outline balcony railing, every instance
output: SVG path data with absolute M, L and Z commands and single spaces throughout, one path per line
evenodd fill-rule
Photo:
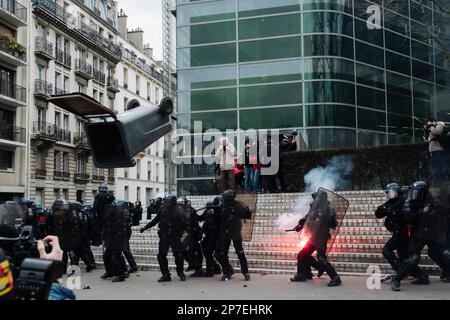
M 110 53 L 117 57 L 121 57 L 121 50 L 120 46 L 116 45 L 113 41 L 103 36 L 95 29 L 89 26 L 82 21 L 77 17 L 70 13 L 64 8 L 55 2 L 51 0 L 33 0 L 34 6 L 41 8 L 58 19 L 61 20 L 64 25 L 69 25 L 75 30 L 89 41 L 94 43 Z
M 75 177 L 75 182 L 80 183 L 85 183 L 89 182 L 90 176 L 89 174 L 83 173 L 76 173 L 74 179 Z
M 21 143 L 25 143 L 25 129 L 23 128 L 18 127 L 10 125 L 6 125 L 6 124 L 0 122 L 0 139 L 17 142 Z
M 45 38 L 39 36 L 35 38 L 35 52 L 37 53 L 41 53 L 47 56 L 52 58 L 54 57 L 53 52 L 53 43 L 50 42 L 45 39 Z
M 57 48 L 56 51 L 56 61 L 61 64 L 68 67 L 71 67 L 72 64 L 72 60 L 71 55 Z
M 124 48 L 122 48 L 122 56 L 129 62 L 133 64 L 139 68 L 152 77 L 156 79 L 161 82 L 165 81 L 164 80 L 164 77 L 162 73 L 158 72 L 154 67 L 146 63 L 146 61 L 142 59 L 137 57 L 136 53 Z
M 64 95 L 68 94 L 68 92 L 62 89 L 55 87 L 55 95 Z
M 57 141 L 68 143 L 71 143 L 71 132 L 67 130 L 56 127 L 56 135 Z
M 16 1 L 12 0 L 1 0 L 0 3 L 0 8 L 4 9 L 5 10 L 14 15 L 20 19 L 24 21 L 27 21 L 27 8 Z
M 92 65 L 89 64 L 85 61 L 81 59 L 76 59 L 75 64 L 75 70 L 76 72 L 80 72 L 89 76 L 92 77 L 93 71 Z
M 2 51 L 13 56 L 18 59 L 22 61 L 26 62 L 26 53 L 22 52 L 24 51 L 21 52 L 16 49 L 9 43 L 5 40 L 4 39 L 0 39 L 0 51 Z M 1 0 L 0 0 L 0 4 L 1 2 Z M 11 40 L 14 41 L 16 40 Z
M 109 176 L 108 179 L 108 183 L 112 183 L 111 184 L 115 182 L 115 177 L 111 176 Z
M 93 182 L 97 182 L 101 180 L 98 178 L 101 178 L 97 175 L 92 175 L 92 180 Z
M 55 169 L 54 174 L 54 178 L 62 178 L 63 176 L 63 172 L 59 171 L 56 171 Z
M 119 82 L 118 80 L 111 77 L 109 77 L 107 81 L 107 86 L 109 90 L 118 91 L 119 91 Z
M 105 176 L 100 176 L 98 177 L 100 182 L 105 182 Z
M 35 82 L 35 87 L 34 94 L 38 95 L 51 96 L 53 93 L 53 85 L 49 83 L 44 80 L 38 79 L 36 79 Z
M 44 169 L 36 169 L 36 177 L 41 178 L 45 178 L 47 175 L 47 171 Z
M 9 81 L 1 80 L 0 81 L 0 95 L 3 95 L 14 99 L 22 102 L 26 102 L 26 88 L 17 85 Z
M 71 173 L 69 172 L 63 171 L 62 173 L 62 177 L 65 179 L 70 179 L 71 175 Z
M 73 143 L 78 147 L 83 147 L 87 148 L 89 147 L 87 137 L 85 133 L 76 133 L 74 134 Z
M 104 85 L 106 84 L 106 75 L 102 72 L 99 70 L 94 68 L 93 71 L 93 76 L 94 80 L 95 80 L 100 83 Z
M 85 3 L 85 0 L 76 0 L 76 1 L 81 3 L 82 4 L 98 18 L 108 25 L 114 29 L 118 29 L 117 28 L 112 19 L 103 17 L 101 13 L 100 9 L 91 6 Z

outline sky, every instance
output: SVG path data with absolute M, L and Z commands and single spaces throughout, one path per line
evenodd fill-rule
M 128 17 L 128 25 L 130 30 L 140 27 L 144 30 L 144 42 L 145 44 L 149 43 L 154 49 L 154 56 L 155 60 L 162 60 L 162 14 L 161 10 L 162 4 L 162 0 L 118 0 L 118 10 L 123 9 Z

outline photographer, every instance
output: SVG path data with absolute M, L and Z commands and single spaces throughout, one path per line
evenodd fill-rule
M 233 145 L 229 141 L 225 136 L 220 139 L 220 146 L 216 154 L 216 160 L 220 166 L 221 188 L 223 193 L 227 190 L 235 190 L 235 179 L 234 175 L 235 163 L 235 149 Z
M 448 170 L 447 169 L 446 149 L 445 151 L 446 128 L 445 123 L 436 121 L 436 119 L 431 118 L 424 127 L 425 131 L 425 138 L 428 145 L 429 165 L 430 171 L 431 185 L 443 188 L 447 177 Z

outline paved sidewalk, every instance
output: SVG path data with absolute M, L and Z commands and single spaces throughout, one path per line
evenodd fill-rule
M 405 281 L 402 287 L 403 291 L 398 293 L 392 292 L 389 285 L 383 283 L 380 290 L 369 290 L 366 285 L 367 277 L 343 277 L 343 286 L 335 288 L 329 288 L 325 285 L 330 280 L 326 277 L 305 283 L 290 283 L 287 275 L 265 275 L 253 274 L 250 282 L 245 282 L 241 274 L 236 274 L 230 282 L 221 282 L 219 277 L 211 278 L 188 278 L 186 282 L 182 282 L 172 274 L 172 283 L 157 284 L 160 273 L 151 271 L 134 274 L 125 282 L 119 283 L 113 283 L 109 280 L 101 280 L 100 276 L 104 272 L 100 270 L 89 274 L 82 273 L 82 286 L 89 285 L 90 289 L 76 291 L 77 299 L 82 300 L 212 300 L 246 300 L 257 299 L 280 300 L 315 299 L 334 300 L 357 299 L 383 299 L 387 300 L 400 299 L 414 300 L 435 299 L 441 299 L 450 300 L 450 284 L 446 284 L 437 279 L 433 279 L 430 286 L 412 286 L 409 281 Z

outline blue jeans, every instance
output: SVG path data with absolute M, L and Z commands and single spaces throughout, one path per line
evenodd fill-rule
M 260 179 L 261 171 L 259 168 L 258 170 L 254 170 L 253 183 L 253 190 L 256 192 L 260 192 Z
M 448 159 L 444 151 L 437 151 L 430 153 L 430 160 L 429 160 L 431 180 L 431 185 L 441 188 L 443 190 L 447 188 L 447 174 L 448 176 L 447 161 Z
M 244 184 L 244 190 L 249 191 L 251 191 L 253 187 L 254 173 L 254 171 L 252 167 L 251 166 L 245 167 L 244 176 L 245 181 Z

